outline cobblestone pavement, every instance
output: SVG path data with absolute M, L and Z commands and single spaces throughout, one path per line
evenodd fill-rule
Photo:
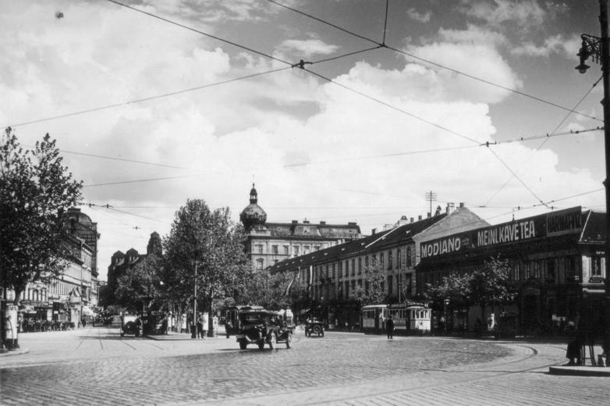
M 30 351 L 25 354 L 0 358 L 0 404 L 7 405 L 284 405 L 594 405 L 607 404 L 609 378 L 561 376 L 548 375 L 548 366 L 564 363 L 565 344 L 489 341 L 446 338 L 396 337 L 393 341 L 381 336 L 366 336 L 354 333 L 327 333 L 324 338 L 305 338 L 301 331 L 296 334 L 292 349 L 260 350 L 253 346 L 242 352 L 233 338 L 216 337 L 203 340 L 190 340 L 187 335 L 176 335 L 159 340 L 119 336 L 118 330 L 101 327 L 88 328 L 84 330 L 20 334 L 20 345 Z

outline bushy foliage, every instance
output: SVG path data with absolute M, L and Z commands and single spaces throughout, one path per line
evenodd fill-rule
M 62 272 L 71 253 L 66 244 L 66 235 L 63 223 L 63 214 L 71 207 L 77 205 L 81 195 L 82 182 L 73 180 L 72 175 L 62 164 L 62 158 L 54 140 L 47 133 L 41 141 L 37 141 L 33 150 L 26 150 L 20 144 L 13 130 L 8 128 L 5 132 L 0 148 L 0 260 L 1 276 L 0 285 L 13 288 L 15 292 L 15 302 L 19 302 L 21 293 L 26 287 L 28 283 L 40 280 L 46 281 L 57 276 Z

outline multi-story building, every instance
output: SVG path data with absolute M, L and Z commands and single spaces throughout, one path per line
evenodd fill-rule
M 111 262 L 108 268 L 108 287 L 114 296 L 114 294 L 118 286 L 118 279 L 122 276 L 126 274 L 126 272 L 140 262 L 149 255 L 153 254 L 162 255 L 162 245 L 160 236 L 157 232 L 153 232 L 150 236 L 146 254 L 140 254 L 136 249 L 132 248 L 128 250 L 124 253 L 120 251 L 114 253 L 111 258 Z
M 258 194 L 253 184 L 250 194 L 250 204 L 241 212 L 240 219 L 247 233 L 246 252 L 256 270 L 261 270 L 286 259 L 296 257 L 327 248 L 345 242 L 362 238 L 360 228 L 356 223 L 350 222 L 346 225 L 328 224 L 323 221 L 315 225 L 306 220 L 302 222 L 295 220 L 289 223 L 267 222 L 267 214 L 258 204 Z
M 386 300 L 396 302 L 412 301 L 416 290 L 415 268 L 421 257 L 418 240 L 447 233 L 472 229 L 488 224 L 462 205 L 455 209 L 453 205 L 448 205 L 446 212 L 442 214 L 439 206 L 435 215 L 424 219 L 420 215 L 417 221 L 404 217 L 392 227 L 364 238 L 338 245 L 316 252 L 279 262 L 270 268 L 270 272 L 290 272 L 299 277 L 303 284 L 307 284 L 310 291 L 311 299 L 325 305 L 349 300 L 351 293 L 360 287 L 367 293 L 369 289 L 365 269 L 375 267 L 380 268 L 385 275 L 383 290 L 387 293 Z M 329 310 L 326 317 L 331 324 L 335 318 L 342 326 L 344 322 L 353 323 L 357 321 L 357 315 L 338 315 Z M 341 320 L 347 317 L 351 320 Z
M 33 319 L 38 320 L 53 320 L 70 321 L 77 325 L 84 316 L 93 315 L 93 307 L 97 305 L 98 276 L 97 263 L 97 241 L 100 235 L 97 231 L 97 223 L 93 222 L 90 217 L 77 208 L 70 208 L 64 217 L 64 224 L 67 234 L 64 244 L 71 254 L 62 273 L 57 277 L 52 279 L 47 283 L 40 281 L 29 283 L 22 294 L 20 304 L 20 318 L 22 322 Z
M 580 206 L 496 225 L 479 228 L 467 232 L 430 236 L 420 241 L 422 259 L 417 268 L 417 292 L 424 294 L 427 286 L 440 285 L 444 277 L 453 273 L 464 274 L 480 268 L 493 257 L 507 260 L 511 269 L 510 278 L 517 291 L 515 304 L 498 306 L 488 305 L 483 315 L 480 306 L 472 306 L 468 311 L 467 319 L 452 317 L 452 326 L 472 328 L 477 318 L 483 321 L 505 317 L 511 329 L 526 334 L 548 331 L 550 328 L 575 323 L 584 297 L 603 297 L 605 274 L 606 237 L 606 214 L 589 211 L 582 211 Z M 587 312 L 587 317 L 600 317 L 594 307 Z M 451 308 L 450 316 L 460 309 Z

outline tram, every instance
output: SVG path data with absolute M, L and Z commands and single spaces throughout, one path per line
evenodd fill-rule
M 395 330 L 395 335 L 422 335 L 429 334 L 431 329 L 431 310 L 425 306 L 420 304 L 378 304 L 364 306 L 361 311 L 361 319 L 362 331 L 366 334 L 381 334 L 385 332 L 385 322 L 391 315 L 394 322 Z

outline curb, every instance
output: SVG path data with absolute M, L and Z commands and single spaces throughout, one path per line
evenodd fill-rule
M 0 352 L 0 358 L 5 357 L 19 355 L 21 355 L 29 353 L 29 349 L 18 349 L 14 350 L 9 350 L 5 352 Z
M 600 367 L 568 366 L 552 366 L 548 368 L 551 375 L 587 376 L 600 377 L 610 377 L 610 367 Z

